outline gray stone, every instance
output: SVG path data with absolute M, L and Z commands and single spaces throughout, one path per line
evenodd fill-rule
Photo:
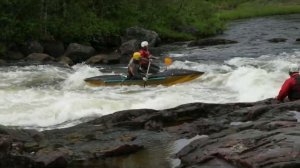
M 46 54 L 40 53 L 33 53 L 28 56 L 26 58 L 27 61 L 40 62 L 54 62 L 55 60 L 56 59 Z
M 123 43 L 131 40 L 137 40 L 138 42 L 139 43 L 143 41 L 148 41 L 150 47 L 158 46 L 161 41 L 158 34 L 154 31 L 145 29 L 140 27 L 133 27 L 126 29 L 126 34 L 122 37 L 122 41 Z
M 45 53 L 56 58 L 61 56 L 63 55 L 65 51 L 64 44 L 60 41 L 56 41 L 52 40 L 54 41 L 44 41 L 42 42 L 44 49 L 44 53 Z
M 96 52 L 94 48 L 90 46 L 83 45 L 76 43 L 71 43 L 68 47 L 64 55 L 68 57 L 75 63 L 79 63 L 85 61 L 95 54 L 95 52 Z

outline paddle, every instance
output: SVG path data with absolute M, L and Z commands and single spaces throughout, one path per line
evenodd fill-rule
M 167 67 L 171 65 L 173 61 L 172 60 L 172 59 L 168 56 L 164 58 L 164 62 L 166 66 L 166 70 L 167 68 Z
M 150 68 L 152 60 L 151 62 L 151 60 L 150 58 L 148 65 L 145 77 L 143 77 L 144 83 L 144 88 L 146 85 L 146 81 L 147 83 Z M 164 63 L 166 66 L 166 70 L 167 68 L 167 67 L 171 65 L 173 61 L 169 56 L 168 56 L 164 58 Z
M 152 61 L 149 59 L 148 65 L 145 77 L 143 77 L 144 83 L 144 88 L 146 85 L 146 83 L 148 79 L 148 76 L 151 64 Z

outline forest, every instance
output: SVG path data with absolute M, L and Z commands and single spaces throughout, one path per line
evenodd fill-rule
M 300 13 L 300 2 L 296 0 L 158 0 L 75 0 L 1 0 L 0 3 L 0 44 L 13 42 L 17 43 L 32 39 L 41 40 L 53 39 L 62 41 L 66 43 L 75 42 L 88 43 L 95 38 L 102 36 L 110 36 L 121 35 L 126 28 L 134 26 L 138 26 L 158 32 L 162 39 L 185 40 L 210 36 L 220 33 L 226 28 L 226 22 L 230 20 L 258 16 L 279 14 Z

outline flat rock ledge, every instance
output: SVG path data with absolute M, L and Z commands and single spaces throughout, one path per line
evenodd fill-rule
M 141 109 L 116 112 L 73 127 L 39 132 L 35 130 L 23 129 L 0 126 L 0 167 L 28 168 L 71 167 L 77 162 L 96 160 L 107 160 L 118 157 L 136 155 L 154 146 L 165 143 L 171 144 L 176 140 L 184 138 L 192 138 L 198 135 L 208 135 L 193 141 L 174 154 L 170 154 L 170 157 L 180 159 L 180 163 L 176 167 L 185 168 L 219 167 L 226 168 L 276 168 L 281 167 L 288 168 L 300 167 L 300 125 L 296 116 L 300 110 L 300 101 L 278 103 L 271 99 L 252 103 L 211 104 L 201 103 L 194 103 L 182 105 L 171 109 L 161 110 Z

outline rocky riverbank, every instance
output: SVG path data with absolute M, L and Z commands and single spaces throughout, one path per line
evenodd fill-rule
M 226 167 L 230 168 L 237 167 L 262 167 L 266 168 L 277 167 L 300 167 L 299 142 L 299 132 L 300 126 L 296 116 L 300 110 L 300 101 L 281 103 L 279 104 L 271 99 L 259 102 L 250 103 L 216 104 L 194 103 L 179 106 L 175 108 L 157 111 L 157 110 L 146 109 L 122 111 L 93 120 L 73 127 L 56 130 L 40 131 L 14 128 L 2 126 L 0 130 L 0 153 L 1 160 L 0 167 L 14 167 L 18 168 L 35 167 L 95 167 L 99 166 L 106 167 L 139 167 L 145 165 L 159 167 L 172 167 L 168 157 L 178 158 L 182 161 L 177 167 Z M 175 141 L 184 138 L 192 138 L 198 135 L 208 135 L 195 140 L 174 154 L 171 149 Z M 160 161 L 154 161 L 155 156 L 160 158 Z M 158 147 L 159 151 L 150 150 Z M 171 150 L 164 150 L 164 147 Z
M 299 27 L 298 21 L 299 15 L 289 15 L 287 16 L 277 16 L 246 20 L 235 21 L 230 25 L 230 29 L 217 36 L 209 38 L 198 39 L 190 42 L 174 43 L 170 45 L 164 45 L 165 41 L 162 41 L 157 32 L 139 27 L 133 27 L 126 29 L 122 35 L 116 36 L 105 36 L 96 38 L 88 44 L 80 44 L 75 42 L 71 43 L 67 43 L 57 40 L 31 40 L 21 43 L 17 43 L 5 44 L 0 42 L 0 65 L 9 65 L 54 64 L 58 63 L 64 65 L 71 66 L 75 64 L 83 62 L 90 65 L 116 64 L 123 63 L 127 64 L 133 52 L 140 50 L 141 41 L 149 41 L 151 53 L 156 56 L 160 56 L 164 53 L 174 49 L 174 46 L 179 46 L 181 50 L 190 47 L 199 47 L 202 53 L 196 53 L 197 59 L 199 55 L 203 58 L 225 57 L 240 56 L 252 56 L 256 57 L 257 53 L 266 54 L 282 52 L 283 48 L 288 51 L 295 46 L 298 46 L 300 41 L 296 31 Z M 271 33 L 268 27 L 276 26 Z M 191 57 L 194 57 L 195 53 L 190 53 Z M 290 33 L 284 33 L 288 31 Z M 262 46 L 259 48 L 256 46 Z
M 132 53 L 140 49 L 140 42 L 145 40 L 149 41 L 150 47 L 154 47 L 158 46 L 161 41 L 157 33 L 153 31 L 138 27 L 132 27 L 127 29 L 123 36 L 117 36 L 99 37 L 94 39 L 90 44 L 86 44 L 70 43 L 66 44 L 61 41 L 55 40 L 46 40 L 42 41 L 36 40 L 31 40 L 21 43 L 3 44 L 0 46 L 5 46 L 5 50 L 3 55 L 0 54 L 0 64 L 25 62 L 29 64 L 32 63 L 51 63 L 56 62 L 71 66 L 75 64 L 84 62 L 88 64 L 117 64 L 121 62 L 128 62 Z
M 131 57 L 132 53 L 139 50 L 141 41 L 149 41 L 150 49 L 152 54 L 159 56 L 164 52 L 172 49 L 161 46 L 162 42 L 158 34 L 153 31 L 138 27 L 132 27 L 127 29 L 123 36 L 117 36 L 103 37 L 96 40 L 92 43 L 88 45 L 85 44 L 71 43 L 66 44 L 61 41 L 53 40 L 42 41 L 32 40 L 20 44 L 14 43 L 10 44 L 6 44 L 6 50 L 2 56 L 0 53 L 0 65 L 45 64 L 58 63 L 64 65 L 71 66 L 75 64 L 84 62 L 84 63 L 92 65 L 105 64 L 112 64 L 127 63 Z M 202 48 L 218 45 L 222 45 L 231 46 L 240 42 L 237 40 L 232 40 L 220 36 L 218 37 L 202 39 L 183 43 L 190 47 L 198 46 Z M 282 38 L 270 38 L 264 42 L 267 43 L 284 43 L 288 39 Z M 295 40 L 299 42 L 299 39 Z

